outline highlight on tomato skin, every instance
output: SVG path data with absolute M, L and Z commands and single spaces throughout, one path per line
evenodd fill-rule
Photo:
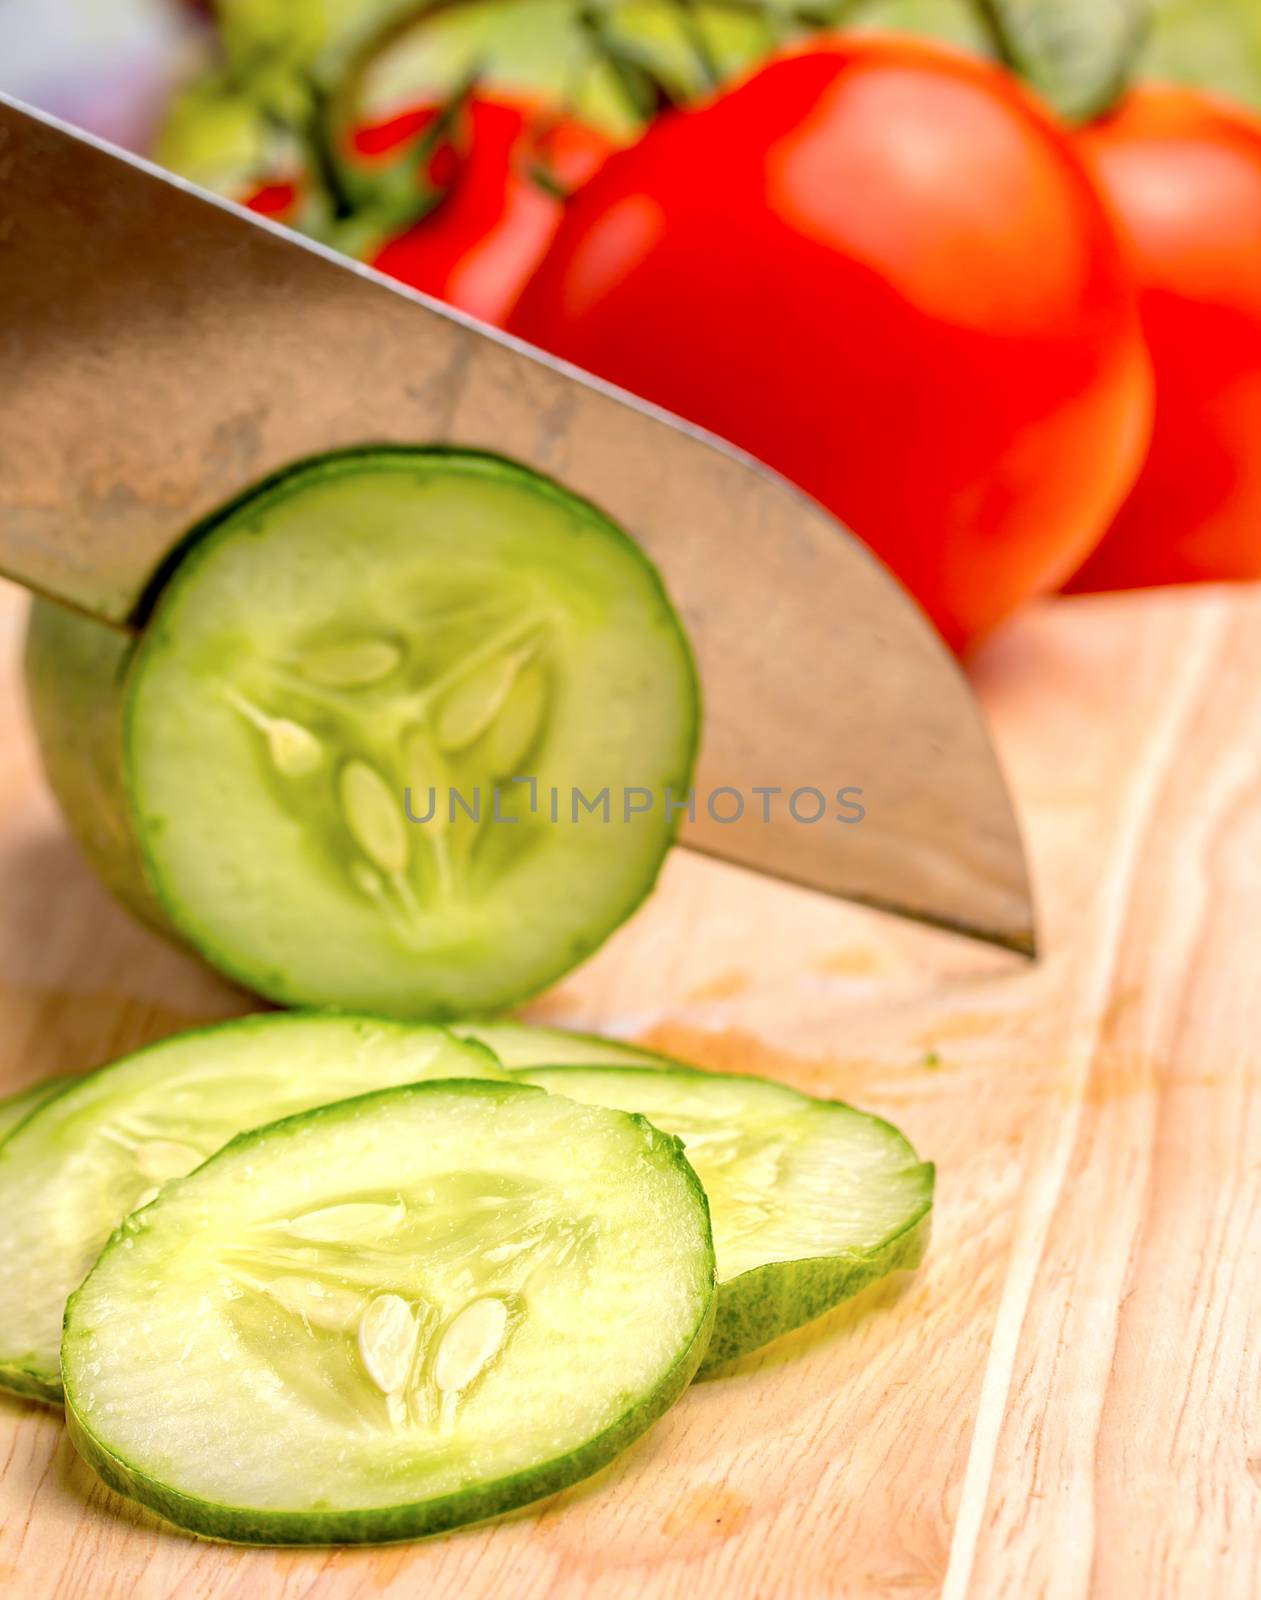
M 795 480 L 851 526 L 904 582 L 955 649 L 967 649 L 1032 594 L 1055 590 L 1099 539 L 1137 475 L 1150 427 L 1151 377 L 1132 288 L 1110 219 L 1061 128 L 1010 75 L 944 47 L 881 36 L 829 39 L 775 60 L 734 89 L 692 110 L 664 115 L 635 146 L 614 154 L 567 208 L 554 245 L 509 319 L 510 331 L 726 436 Z
M 1140 288 L 1140 312 L 1157 379 L 1154 434 L 1140 478 L 1099 547 L 1066 587 L 1075 592 L 1212 579 L 1261 579 L 1261 117 L 1195 90 L 1145 84 L 1132 89 L 1111 114 L 1078 134 L 1077 143 L 1118 217 Z

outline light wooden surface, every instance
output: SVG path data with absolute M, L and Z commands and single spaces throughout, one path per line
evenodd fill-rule
M 586 967 L 533 1009 L 541 1018 L 635 1034 L 710 1063 L 771 1072 L 892 1116 L 940 1167 L 936 1234 L 926 1267 L 690 1392 L 661 1425 L 598 1479 L 500 1525 L 401 1548 L 283 1553 L 222 1548 L 183 1537 L 104 1490 L 69 1448 L 53 1410 L 0 1400 L 0 1593 L 40 1600 L 321 1600 L 385 1596 L 729 1600 L 883 1597 L 1250 1600 L 1261 1591 L 1261 675 L 1261 593 L 1206 591 L 1048 605 L 1011 628 L 977 664 L 976 677 L 1025 812 L 1041 897 L 1047 954 L 1038 967 L 678 855 L 653 902 Z M 16 690 L 16 605 L 5 596 L 0 702 L 0 1088 L 95 1064 L 143 1041 L 249 1002 L 130 924 L 80 866 L 37 779 Z

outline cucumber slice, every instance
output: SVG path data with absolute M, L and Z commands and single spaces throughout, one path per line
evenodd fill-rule
M 704 1194 L 677 1141 L 635 1117 L 500 1082 L 408 1086 L 338 1103 L 246 1134 L 124 1222 L 67 1308 L 63 1355 L 68 1421 L 76 1446 L 107 1483 L 188 1529 L 249 1543 L 324 1543 L 411 1538 L 486 1518 L 549 1494 L 603 1466 L 672 1404 L 690 1381 L 707 1341 L 713 1306 L 714 1257 Z
M 477 1040 L 489 1048 L 503 1066 L 510 1069 L 571 1064 L 584 1065 L 627 1065 L 669 1067 L 681 1065 L 675 1059 L 650 1050 L 593 1034 L 505 1020 L 484 1021 L 472 1019 L 446 1024 L 459 1037 Z
M 93 623 L 36 606 L 27 658 L 32 706 L 49 776 L 92 862 L 129 904 L 173 930 L 234 979 L 282 1004 L 321 1004 L 420 1018 L 495 1010 L 541 988 L 590 953 L 649 891 L 677 825 L 662 791 L 687 789 L 697 742 L 698 691 L 687 643 L 655 571 L 637 546 L 588 504 L 534 473 L 492 456 L 441 449 L 372 448 L 301 463 L 231 507 L 169 564 L 138 646 L 112 640 Z M 658 803 L 626 814 L 627 790 L 652 790 Z
M 11 1132 L 35 1110 L 74 1081 L 69 1075 L 53 1078 L 31 1086 L 0 1101 L 0 1143 L 4 1140 Z
M 935 1173 L 893 1125 L 839 1102 L 816 1099 L 769 1080 L 683 1068 L 557 1066 L 519 1071 L 524 1080 L 577 1101 L 637 1111 L 681 1140 L 710 1200 L 719 1278 L 716 1327 L 700 1371 L 707 1372 L 810 1321 L 892 1271 L 918 1266 L 928 1242 Z
M 61 1395 L 58 1356 L 64 1305 L 122 1216 L 152 1199 L 166 1180 L 190 1171 L 240 1131 L 356 1093 L 432 1077 L 504 1077 L 485 1047 L 457 1040 L 443 1029 L 364 1018 L 276 1014 L 230 1021 L 163 1041 L 81 1078 L 20 1124 L 0 1146 L 0 1328 L 0 1387 L 55 1402 Z

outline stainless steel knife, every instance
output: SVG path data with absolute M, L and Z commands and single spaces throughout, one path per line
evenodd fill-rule
M 694 642 L 706 707 L 695 820 L 684 823 L 683 844 L 732 863 L 1032 954 L 1036 935 L 1025 859 L 1011 799 L 968 684 L 915 605 L 857 539 L 784 481 L 720 441 L 292 234 L 4 97 L 0 97 L 0 572 L 116 627 L 138 626 L 137 604 L 161 559 L 184 531 L 267 473 L 304 456 L 366 441 L 448 442 L 498 451 L 554 477 L 597 504 L 641 543 L 660 569 Z M 837 789 L 861 790 L 862 821 L 838 822 Z M 735 801 L 706 802 L 723 787 L 747 797 L 742 821 L 727 822 Z M 829 797 L 824 818 L 810 821 L 819 805 L 807 789 Z

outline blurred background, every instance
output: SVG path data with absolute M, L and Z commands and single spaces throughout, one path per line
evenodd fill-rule
M 374 66 L 373 99 L 377 107 L 451 87 L 473 62 L 502 88 L 553 90 L 621 132 L 632 122 L 591 46 L 589 17 L 600 16 L 630 54 L 654 59 L 686 88 L 689 75 L 681 46 L 693 18 L 727 74 L 741 73 L 793 35 L 834 26 L 865 33 L 896 29 L 992 53 L 983 11 L 967 0 L 818 0 L 816 4 L 750 3 L 676 5 L 648 0 L 585 6 L 576 0 L 486 0 L 424 5 L 411 0 L 5 0 L 0 7 L 0 82 L 4 89 L 111 139 L 223 173 L 239 162 L 245 177 L 258 176 L 270 119 L 286 98 L 284 78 L 336 80 L 348 59 L 377 40 L 383 59 Z M 1261 110 L 1261 6 L 1254 0 L 1154 0 L 1146 9 L 1136 73 L 1209 89 Z M 1070 115 L 1078 112 L 1109 72 L 1118 36 L 1134 26 L 1135 10 L 1108 0 L 1007 0 L 1012 29 L 1024 35 L 1039 87 Z
M 1261 577 L 1261 0 L 445 0 L 0 0 L 0 87 L 716 429 L 790 475 L 854 527 L 913 591 L 953 648 L 965 654 L 1033 594 Z

